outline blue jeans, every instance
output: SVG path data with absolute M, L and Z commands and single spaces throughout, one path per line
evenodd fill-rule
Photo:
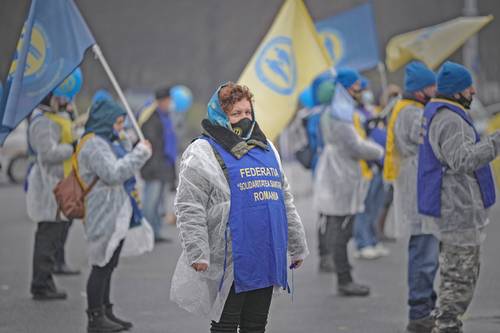
M 163 222 L 164 207 L 165 195 L 166 183 L 159 180 L 153 180 L 151 181 L 145 181 L 143 193 L 143 198 L 142 202 L 143 208 L 143 212 L 144 216 L 153 228 L 155 239 L 161 238 L 161 229 Z
M 356 215 L 354 226 L 354 237 L 358 250 L 369 246 L 374 246 L 378 243 L 376 227 L 379 217 L 385 201 L 385 192 L 382 174 L 378 171 L 374 176 L 370 183 L 370 184 L 367 196 L 365 200 L 365 211 Z
M 423 235 L 412 235 L 409 240 L 408 257 L 408 284 L 409 288 L 408 303 L 410 307 L 409 314 L 409 320 L 415 320 L 428 316 L 434 310 L 437 296 L 434 290 L 434 281 L 439 265 L 439 241 L 435 236 L 428 234 Z

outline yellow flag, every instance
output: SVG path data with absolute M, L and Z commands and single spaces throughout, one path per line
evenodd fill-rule
M 289 122 L 295 112 L 298 94 L 309 85 L 316 75 L 328 69 L 331 65 L 328 55 L 321 42 L 313 22 L 302 0 L 286 0 L 277 15 L 271 27 L 239 78 L 239 83 L 248 86 L 255 97 L 254 107 L 258 123 L 268 138 L 274 140 Z
M 388 43 L 386 47 L 386 63 L 387 67 L 390 71 L 394 71 L 414 59 L 424 62 L 429 68 L 434 69 L 459 48 L 473 35 L 487 24 L 493 20 L 493 15 L 479 17 L 461 17 L 433 26 L 395 36 Z

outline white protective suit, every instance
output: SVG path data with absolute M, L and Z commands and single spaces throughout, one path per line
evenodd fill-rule
M 200 139 L 192 143 L 183 154 L 180 166 L 179 182 L 175 204 L 177 219 L 183 251 L 179 259 L 172 279 L 171 294 L 171 299 L 184 309 L 195 314 L 208 317 L 212 320 L 218 322 L 234 279 L 231 246 L 231 236 L 228 228 L 228 240 L 227 267 L 220 293 L 219 289 L 224 269 L 225 247 L 225 233 L 229 215 L 230 205 L 230 189 L 227 180 L 210 144 L 205 140 Z M 283 188 L 288 221 L 288 252 L 292 260 L 304 259 L 309 253 L 307 246 L 303 225 L 294 205 L 293 197 L 286 177 L 283 181 Z M 206 272 L 197 272 L 190 266 L 194 263 L 206 263 L 210 265 Z M 280 159 L 273 146 L 278 162 Z
M 151 156 L 151 152 L 147 147 L 140 143 L 129 153 L 124 157 L 118 160 L 109 144 L 102 137 L 94 136 L 86 141 L 83 145 L 78 156 L 79 175 L 88 186 L 97 175 L 100 179 L 88 194 L 85 201 L 85 231 L 87 239 L 89 255 L 89 261 L 91 265 L 103 266 L 108 263 L 120 242 L 127 236 L 121 255 L 133 255 L 152 250 L 153 242 L 153 236 L 151 228 L 147 223 L 129 230 L 129 226 L 132 214 L 132 205 L 123 185 L 126 180 L 134 176 Z M 132 239 L 128 241 L 131 234 Z
M 320 124 L 325 147 L 318 161 L 314 183 L 314 192 L 313 203 L 317 212 L 327 215 L 337 216 L 354 215 L 364 211 L 364 202 L 369 186 L 369 181 L 362 179 L 359 160 L 379 160 L 383 155 L 384 150 L 377 144 L 361 138 L 357 133 L 353 124 L 349 122 L 338 120 L 333 117 L 329 106 L 322 115 Z
M 417 202 L 417 183 L 418 153 L 422 121 L 423 109 L 413 105 L 408 105 L 400 111 L 394 126 L 395 143 L 400 157 L 400 172 L 394 184 L 394 197 L 395 219 L 403 228 L 403 233 L 412 235 L 429 234 L 433 234 L 439 238 L 439 230 L 435 222 L 429 219 L 425 219 L 418 213 Z
M 433 220 L 440 229 L 442 243 L 464 246 L 469 245 L 473 246 L 481 244 L 484 238 L 484 227 L 489 223 L 488 210 L 484 206 L 479 186 L 475 176 L 474 171 L 492 161 L 500 153 L 500 132 L 496 132 L 483 138 L 476 144 L 473 128 L 469 125 L 457 114 L 443 107 L 434 117 L 429 128 L 429 141 L 433 151 L 439 161 L 446 166 L 442 181 L 441 198 L 441 219 L 426 216 L 423 218 Z
M 63 162 L 71 157 L 73 152 L 73 147 L 69 144 L 60 143 L 61 137 L 61 129 L 59 125 L 45 116 L 38 114 L 42 111 L 36 108 L 35 113 L 37 114 L 29 127 L 29 142 L 31 146 L 36 153 L 36 161 L 31 170 L 28 176 L 28 189 L 26 199 L 28 216 L 35 222 L 51 222 L 56 221 L 57 209 L 57 205 L 53 191 L 58 182 L 63 179 L 64 175 Z M 68 116 L 65 112 L 59 115 Z

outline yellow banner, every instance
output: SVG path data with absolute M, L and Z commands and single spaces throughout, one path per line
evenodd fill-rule
M 461 17 L 433 26 L 402 34 L 391 38 L 386 47 L 386 65 L 390 72 L 395 71 L 413 59 L 419 60 L 425 63 L 429 68 L 434 69 L 450 56 L 468 40 L 472 36 L 487 24 L 493 20 L 493 15 L 479 17 Z
M 321 42 L 309 13 L 302 0 L 286 0 L 279 11 L 271 27 L 239 78 L 239 83 L 248 86 L 254 95 L 254 107 L 258 123 L 268 138 L 272 140 L 276 138 L 289 122 L 293 116 L 297 106 L 298 93 L 309 85 L 316 75 L 328 69 L 331 65 L 328 55 Z

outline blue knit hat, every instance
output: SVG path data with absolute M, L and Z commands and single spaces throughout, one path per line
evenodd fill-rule
M 360 80 L 360 75 L 358 71 L 352 69 L 346 68 L 342 68 L 338 70 L 337 75 L 337 82 L 344 86 L 344 88 L 348 89 L 355 83 L 359 80 Z
M 405 67 L 404 88 L 405 91 L 410 93 L 420 91 L 427 87 L 432 86 L 436 84 L 436 77 L 435 73 L 431 70 L 423 63 L 419 61 L 412 61 Z
M 360 76 L 360 84 L 361 90 L 364 90 L 368 88 L 370 84 L 370 81 L 365 76 L 361 75 Z
M 464 90 L 469 87 L 473 85 L 472 77 L 470 73 L 467 68 L 459 64 L 447 61 L 441 67 L 437 75 L 437 93 L 447 96 L 451 96 Z

